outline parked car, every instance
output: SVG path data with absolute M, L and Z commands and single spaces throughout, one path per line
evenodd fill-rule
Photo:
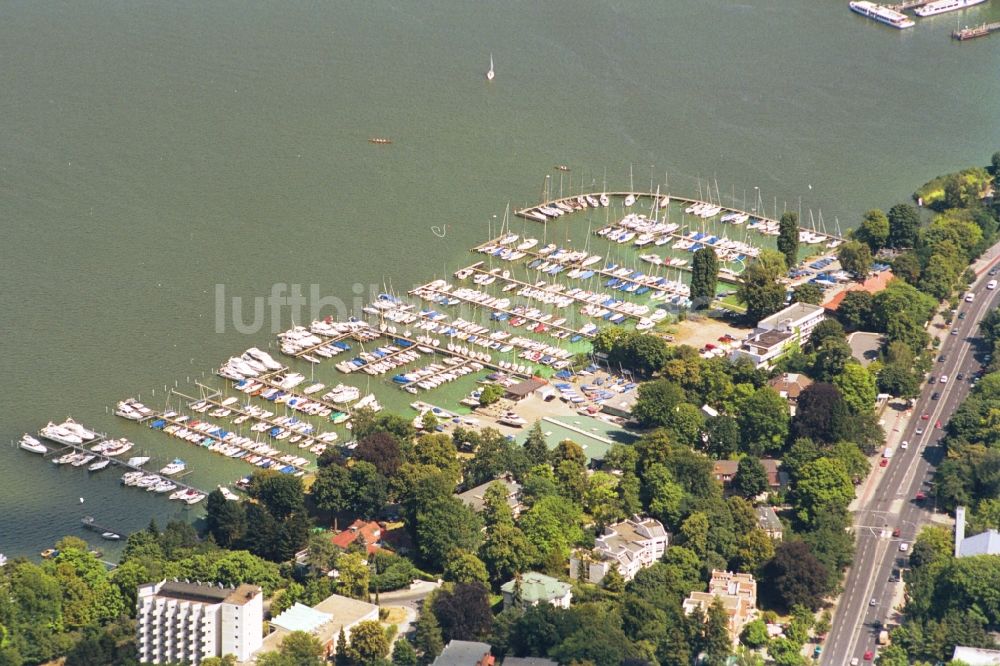
M 904 542 L 901 542 L 899 546 L 899 551 L 902 552 L 907 552 L 908 550 L 908 543 Z
M 932 400 L 939 400 L 940 396 L 940 393 L 938 392 L 934 392 L 931 397 Z

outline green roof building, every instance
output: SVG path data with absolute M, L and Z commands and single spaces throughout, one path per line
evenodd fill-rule
M 516 604 L 522 606 L 534 606 L 544 602 L 557 607 L 569 608 L 572 596 L 571 585 L 549 576 L 536 572 L 527 572 L 518 579 L 511 580 L 501 586 L 505 609 Z

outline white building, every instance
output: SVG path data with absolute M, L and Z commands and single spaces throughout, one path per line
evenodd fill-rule
M 964 506 L 958 506 L 956 510 L 955 539 L 955 557 L 967 557 L 981 555 L 995 555 L 1000 554 L 1000 532 L 992 529 L 971 537 L 965 537 L 966 519 L 966 510 Z
M 666 551 L 669 537 L 664 527 L 658 520 L 633 516 L 634 518 L 606 527 L 604 534 L 597 538 L 593 551 L 577 551 L 570 557 L 570 577 L 576 580 L 582 572 L 589 582 L 599 583 L 612 566 L 617 566 L 618 571 L 626 581 L 630 580 L 643 568 L 650 566 L 661 558 Z
M 734 644 L 738 643 L 740 634 L 747 623 L 756 617 L 757 583 L 750 573 L 735 573 L 727 571 L 713 570 L 708 592 L 693 591 L 683 602 L 683 610 L 688 616 L 698 609 L 705 614 L 716 598 L 720 599 L 727 614 L 729 635 Z
M 162 663 L 187 662 L 197 666 L 203 658 L 232 654 L 240 661 L 246 661 L 261 646 L 263 629 L 263 597 L 260 587 L 245 584 L 234 588 L 226 588 L 219 585 L 171 581 L 162 582 L 139 586 L 137 598 L 137 639 L 140 661 L 144 663 Z
M 795 303 L 772 315 L 759 321 L 755 329 L 731 355 L 733 361 L 744 357 L 750 360 L 758 367 L 769 366 L 775 360 L 794 349 L 800 348 L 803 343 L 808 340 L 815 326 L 825 319 L 825 309 L 821 306 L 804 303 Z
M 531 571 L 526 573 L 518 579 L 511 580 L 501 586 L 505 610 L 516 603 L 523 607 L 528 606 L 535 606 L 541 603 L 546 603 L 561 608 L 569 609 L 572 597 L 571 585 L 541 573 Z

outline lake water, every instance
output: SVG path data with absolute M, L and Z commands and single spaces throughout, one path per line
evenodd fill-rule
M 126 532 L 174 516 L 196 516 L 160 498 L 118 486 L 118 475 L 59 468 L 5 444 L 65 416 L 129 438 L 161 459 L 184 456 L 202 488 L 234 480 L 248 468 L 122 421 L 105 410 L 128 394 L 162 407 L 165 387 L 188 385 L 235 352 L 269 343 L 271 326 L 291 324 L 286 310 L 257 333 L 241 334 L 226 317 L 217 333 L 216 289 L 246 299 L 267 296 L 275 283 L 316 285 L 322 295 L 348 298 L 384 284 L 398 290 L 457 268 L 506 207 L 536 201 L 550 175 L 549 189 L 648 187 L 651 181 L 677 194 L 697 195 L 699 185 L 741 202 L 760 192 L 769 209 L 799 208 L 848 230 L 869 206 L 889 207 L 933 175 L 986 160 L 1000 145 L 1000 36 L 959 44 L 948 39 L 957 17 L 944 14 L 901 33 L 851 14 L 844 2 L 728 1 L 485 3 L 438 0 L 423 2 L 79 2 L 3 2 L 0 36 L 0 190 L 3 206 L 0 375 L 8 378 L 0 414 L 0 553 L 34 554 L 64 534 L 79 534 L 82 514 Z M 993 2 L 959 16 L 962 25 L 1000 19 L 1000 6 Z M 497 80 L 483 79 L 492 51 Z M 392 137 L 391 146 L 369 145 L 371 136 Z

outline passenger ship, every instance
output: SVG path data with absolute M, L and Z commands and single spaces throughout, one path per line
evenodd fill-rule
M 947 12 L 962 9 L 980 4 L 986 0 L 936 0 L 916 9 L 914 13 L 923 18 Z
M 903 29 L 915 26 L 914 21 L 904 14 L 884 6 L 865 0 L 854 0 L 849 3 L 850 8 L 855 12 L 882 23 L 898 29 Z

